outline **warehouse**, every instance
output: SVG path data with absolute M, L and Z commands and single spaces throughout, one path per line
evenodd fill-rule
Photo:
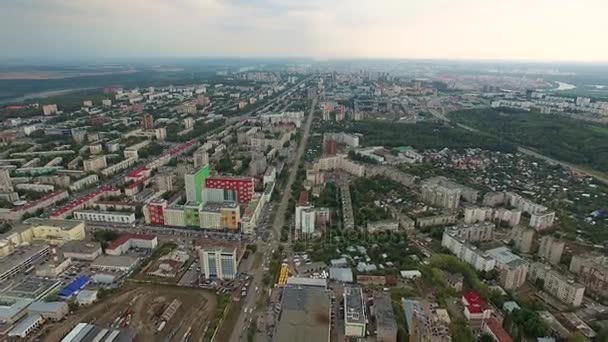
M 112 256 L 118 256 L 122 254 L 127 252 L 130 248 L 152 249 L 156 248 L 158 244 L 157 237 L 153 235 L 143 234 L 134 234 L 126 233 L 121 235 L 106 248 L 106 254 Z
M 24 338 L 28 336 L 32 332 L 38 328 L 44 321 L 41 315 L 37 314 L 32 315 L 28 316 L 21 321 L 9 332 L 8 337 L 15 337 Z
M 73 241 L 69 241 L 62 246 L 61 249 L 65 258 L 68 258 L 74 260 L 93 261 L 102 254 L 101 244 L 97 242 Z
M 133 269 L 136 265 L 139 259 L 138 257 L 124 256 L 120 256 L 108 255 L 99 257 L 90 265 L 91 269 L 103 271 L 116 272 L 116 271 L 127 272 Z
M 60 297 L 65 298 L 70 298 L 79 291 L 86 286 L 89 282 L 89 278 L 85 276 L 79 276 L 79 277 L 75 279 L 68 285 L 61 290 L 58 294 Z
M 49 253 L 50 249 L 48 245 L 40 243 L 34 243 L 30 245 L 18 248 L 11 254 L 0 259 L 0 282 L 7 280 L 22 272 L 23 272 L 35 263 L 39 261 Z
M 39 301 L 31 304 L 26 310 L 29 314 L 39 314 L 45 319 L 54 321 L 58 321 L 62 319 L 67 315 L 69 311 L 68 306 L 66 302 L 45 302 Z

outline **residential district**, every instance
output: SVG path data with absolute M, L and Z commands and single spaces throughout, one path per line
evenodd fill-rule
M 465 109 L 538 109 L 545 115 L 570 115 L 584 122 L 605 120 L 608 108 L 605 102 L 554 96 L 547 81 L 460 76 L 425 79 L 361 70 L 336 71 L 301 64 L 282 71 L 219 71 L 210 82 L 186 85 L 133 88 L 109 87 L 74 104 L 62 98 L 3 107 L 0 167 L 0 333 L 6 340 L 83 341 L 540 341 L 606 341 L 608 284 L 607 185 L 589 172 L 516 149 L 494 148 L 489 144 L 458 146 L 441 137 L 442 129 L 452 130 L 450 112 Z M 436 124 L 431 136 L 403 144 L 422 124 Z M 418 141 L 433 140 L 426 148 Z M 458 135 L 474 134 L 460 128 Z

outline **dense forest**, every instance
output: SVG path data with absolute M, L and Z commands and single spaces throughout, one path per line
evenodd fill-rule
M 557 115 L 546 115 L 537 113 L 487 108 L 453 112 L 449 116 L 454 120 L 463 124 L 497 136 L 511 142 L 535 149 L 541 153 L 559 160 L 576 164 L 588 166 L 600 171 L 608 171 L 608 126 L 581 121 Z
M 346 131 L 353 133 L 360 133 L 365 137 L 363 141 L 365 145 L 370 146 L 382 145 L 388 147 L 407 146 L 411 146 L 417 149 L 440 149 L 447 148 L 454 149 L 477 148 L 507 152 L 514 152 L 516 147 L 512 144 L 495 137 L 479 133 L 474 133 L 459 127 L 454 127 L 440 123 L 429 123 L 425 122 L 414 124 L 410 124 L 380 121 L 358 121 L 345 128 Z

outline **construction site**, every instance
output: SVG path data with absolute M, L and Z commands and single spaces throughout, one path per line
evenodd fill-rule
M 82 307 L 61 322 L 45 325 L 37 337 L 44 341 L 60 341 L 77 324 L 81 322 L 93 323 L 101 327 L 123 329 L 129 330 L 134 337 L 134 341 L 201 341 L 207 329 L 206 325 L 200 322 L 209 322 L 213 317 L 216 305 L 216 296 L 212 292 L 196 289 L 168 286 L 140 284 L 128 284 L 117 293 L 107 297 L 92 306 Z

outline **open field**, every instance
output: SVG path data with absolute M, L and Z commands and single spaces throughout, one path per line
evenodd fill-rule
M 153 341 L 162 340 L 170 336 L 175 336 L 179 341 L 190 328 L 192 339 L 197 341 L 201 339 L 206 328 L 204 322 L 209 321 L 214 312 L 216 304 L 215 295 L 210 292 L 202 290 L 169 286 L 134 284 L 128 284 L 117 293 L 108 296 L 98 303 L 91 306 L 82 308 L 62 322 L 45 325 L 38 336 L 44 341 L 58 341 L 72 329 L 78 322 L 92 322 L 101 327 L 108 327 L 131 306 L 132 314 L 131 322 L 129 326 L 136 334 L 135 341 Z M 175 314 L 167 323 L 161 333 L 156 333 L 160 320 L 159 316 L 174 299 L 181 301 L 181 305 Z

